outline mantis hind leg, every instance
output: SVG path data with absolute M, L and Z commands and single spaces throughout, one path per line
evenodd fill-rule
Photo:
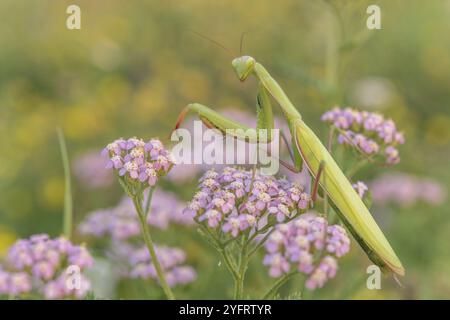
M 318 192 L 319 186 L 319 182 L 322 174 L 325 168 L 326 163 L 323 161 L 321 161 L 319 167 L 318 172 L 316 173 L 314 182 L 313 187 L 311 193 L 311 199 L 313 203 L 316 200 Z
M 291 148 L 285 136 L 281 130 L 280 131 L 281 135 L 281 139 L 285 144 L 288 150 L 292 163 L 292 164 L 288 163 L 285 161 L 281 159 L 279 159 L 281 166 L 282 164 L 285 168 L 294 173 L 300 173 L 302 170 L 302 165 L 303 161 L 300 154 L 297 149 L 293 148 Z
M 280 143 L 280 145 L 282 140 L 286 146 L 288 150 L 288 152 L 292 162 L 292 164 L 288 163 L 285 161 L 281 159 L 279 159 L 281 165 L 283 166 L 290 171 L 294 173 L 300 173 L 302 170 L 302 161 L 301 157 L 297 158 L 296 155 L 296 150 L 292 148 L 291 148 L 285 135 L 281 129 L 280 132 L 280 137 L 281 135 Z

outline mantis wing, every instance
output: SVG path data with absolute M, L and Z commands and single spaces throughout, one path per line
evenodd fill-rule
M 322 143 L 309 127 L 300 119 L 297 119 L 293 121 L 294 134 L 297 146 L 312 175 L 318 172 L 320 164 L 323 160 L 326 164 L 319 182 L 323 187 L 323 180 L 326 179 L 326 191 L 333 204 L 333 206 L 352 234 L 366 252 L 371 260 L 384 269 L 388 269 L 399 275 L 404 275 L 405 271 L 400 261 L 382 232 L 361 199 L 353 188 L 351 184 Z

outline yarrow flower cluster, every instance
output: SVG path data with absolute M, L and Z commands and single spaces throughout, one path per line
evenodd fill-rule
M 281 224 L 276 226 L 274 231 L 270 235 L 265 245 L 266 253 L 262 264 L 269 266 L 269 275 L 272 277 L 279 277 L 292 271 L 297 271 L 308 275 L 306 282 L 306 287 L 311 290 L 323 287 L 328 280 L 335 277 L 338 268 L 337 259 L 345 255 L 350 250 L 350 240 L 344 228 L 338 225 L 328 225 L 326 219 L 311 213 L 307 213 L 292 221 L 285 224 Z M 320 260 L 315 262 L 315 256 L 318 252 Z
M 67 239 L 62 237 L 51 239 L 45 234 L 32 235 L 29 239 L 23 239 L 19 240 L 10 248 L 6 258 L 4 266 L 0 268 L 0 295 L 19 296 L 23 294 L 38 294 L 42 295 L 47 299 L 81 298 L 85 297 L 90 287 L 90 281 L 81 273 L 79 274 L 78 284 L 71 285 L 70 272 L 69 267 L 74 266 L 81 272 L 85 269 L 93 266 L 93 260 L 87 249 L 83 246 L 77 246 L 73 244 Z
M 73 168 L 74 174 L 78 180 L 83 186 L 89 189 L 92 189 L 110 186 L 114 181 L 112 172 L 104 169 L 105 165 L 105 161 L 104 157 L 99 154 L 98 151 L 90 151 L 77 157 L 74 161 Z
M 97 210 L 89 214 L 80 224 L 78 228 L 79 234 L 97 237 L 108 236 L 114 239 L 126 239 L 140 235 L 140 226 L 136 210 L 132 202 L 128 197 L 124 197 L 116 207 L 105 209 Z M 156 189 L 154 192 L 150 209 L 150 213 L 147 217 L 147 223 L 152 226 L 164 230 L 168 228 L 171 223 L 180 225 L 189 226 L 195 222 L 187 215 L 183 214 L 184 205 L 171 193 Z M 144 197 L 144 203 L 148 195 L 147 192 Z
M 338 136 L 338 143 L 356 147 L 362 152 L 368 156 L 379 156 L 388 164 L 397 164 L 400 160 L 399 152 L 397 148 L 398 145 L 404 144 L 405 140 L 403 134 L 397 130 L 395 123 L 390 119 L 385 119 L 381 114 L 364 111 L 360 111 L 350 108 L 343 109 L 336 107 L 335 108 L 323 114 L 321 120 L 338 128 L 341 132 Z
M 129 198 L 123 198 L 116 207 L 95 211 L 88 215 L 78 228 L 80 234 L 100 239 L 106 238 L 109 242 L 107 249 L 108 255 L 119 267 L 120 275 L 124 278 L 157 279 L 156 271 L 151 261 L 148 249 L 142 243 L 140 236 L 140 226 L 138 216 L 132 202 Z M 147 223 L 156 228 L 164 230 L 173 224 L 185 226 L 191 226 L 194 222 L 192 218 L 182 213 L 184 207 L 180 201 L 171 193 L 156 189 L 153 195 L 150 211 L 147 217 Z M 185 265 L 186 255 L 182 249 L 156 245 L 156 254 L 165 274 L 169 286 L 182 285 L 195 281 L 196 273 L 192 267 Z M 144 203 L 147 199 L 149 193 L 144 193 Z
M 133 244 L 125 242 L 115 242 L 113 246 L 114 248 L 114 258 L 127 263 L 121 267 L 120 272 L 122 277 L 127 278 L 152 279 L 158 282 L 158 277 L 147 248 L 144 246 L 137 246 Z M 179 248 L 164 246 L 155 246 L 156 253 L 169 286 L 173 287 L 177 285 L 185 285 L 195 281 L 197 275 L 194 269 L 190 266 L 185 264 L 187 256 L 185 252 Z
M 110 157 L 106 168 L 111 168 L 115 170 L 119 176 L 124 178 L 126 182 L 144 183 L 147 186 L 154 186 L 160 177 L 166 175 L 173 165 L 173 161 L 170 152 L 164 148 L 163 144 L 158 139 L 152 139 L 146 143 L 141 139 L 131 138 L 127 140 L 121 139 L 116 140 L 108 145 L 101 153 Z
M 419 202 L 423 202 L 430 205 L 441 205 L 447 198 L 447 190 L 445 186 L 433 180 L 421 178 L 413 175 L 402 173 L 392 173 L 390 174 L 384 174 L 370 183 L 373 198 L 376 204 L 385 205 L 389 203 L 397 204 L 403 207 L 409 207 Z
M 226 235 L 236 237 L 240 234 L 248 231 L 253 232 L 260 229 L 272 221 L 276 223 L 282 222 L 306 211 L 310 204 L 310 195 L 304 191 L 302 186 L 290 182 L 285 179 L 276 179 L 271 176 L 264 176 L 257 172 L 248 171 L 230 167 L 227 167 L 220 173 L 213 170 L 207 171 L 200 180 L 198 191 L 185 210 L 186 213 L 192 216 L 200 223 L 204 223 L 211 229 L 220 230 Z

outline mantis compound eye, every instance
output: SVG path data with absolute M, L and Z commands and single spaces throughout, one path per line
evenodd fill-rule
M 255 64 L 255 59 L 249 56 L 243 56 L 236 58 L 232 61 L 232 65 L 239 79 L 239 80 L 244 81 L 253 70 L 253 68 Z

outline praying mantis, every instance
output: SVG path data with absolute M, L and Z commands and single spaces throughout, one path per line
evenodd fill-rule
M 268 129 L 269 133 L 274 127 L 273 112 L 271 102 L 271 98 L 278 104 L 287 123 L 292 137 L 292 151 L 293 165 L 280 161 L 284 166 L 295 172 L 300 172 L 304 162 L 315 181 L 314 191 L 319 184 L 330 201 L 331 206 L 371 260 L 384 271 L 403 276 L 405 273 L 405 269 L 381 230 L 365 205 L 329 152 L 316 135 L 304 122 L 301 115 L 280 86 L 263 66 L 250 56 L 242 56 L 234 59 L 232 65 L 239 80 L 244 82 L 249 76 L 254 76 L 258 81 L 257 110 L 257 130 L 253 134 L 246 132 L 249 128 L 222 115 L 207 106 L 197 103 L 188 104 L 179 115 L 175 128 L 179 128 L 187 113 L 195 112 L 207 127 L 219 130 L 223 135 L 230 134 L 235 138 L 251 142 L 259 141 L 259 129 Z M 313 200 L 316 195 L 312 194 Z M 235 129 L 230 131 L 226 129 Z M 269 134 L 269 143 L 271 138 Z

